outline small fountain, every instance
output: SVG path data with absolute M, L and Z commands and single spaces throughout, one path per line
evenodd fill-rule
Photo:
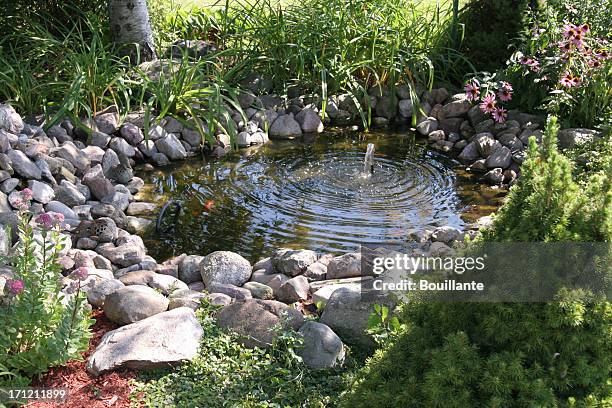
M 363 174 L 365 175 L 369 175 L 374 173 L 373 155 L 375 150 L 375 147 L 373 143 L 368 143 L 365 156 Z

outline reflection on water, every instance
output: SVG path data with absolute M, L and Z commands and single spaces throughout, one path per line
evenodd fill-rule
M 406 240 L 410 231 L 441 225 L 463 226 L 465 221 L 471 221 L 494 210 L 503 196 L 503 192 L 482 187 L 454 161 L 415 142 L 412 134 L 360 134 L 351 132 L 320 135 L 303 141 L 273 142 L 260 148 L 248 149 L 221 159 L 192 159 L 161 170 L 140 174 L 150 186 L 144 198 L 162 204 L 170 199 L 182 201 L 183 209 L 174 229 L 167 233 L 151 233 L 145 240 L 151 255 L 159 261 L 181 253 L 204 255 L 216 250 L 233 250 L 253 261 L 279 247 L 306 248 L 337 253 L 359 249 L 359 244 L 378 245 Z M 375 143 L 374 172 L 370 177 L 361 177 L 367 143 Z

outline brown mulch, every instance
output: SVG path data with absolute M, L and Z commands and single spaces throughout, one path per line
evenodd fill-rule
M 87 351 L 82 354 L 84 361 L 71 361 L 60 367 L 51 368 L 42 378 L 34 383 L 33 387 L 58 388 L 64 388 L 68 390 L 68 400 L 62 403 L 38 402 L 31 402 L 25 407 L 34 408 L 60 407 L 71 408 L 94 408 L 129 407 L 129 396 L 133 388 L 127 383 L 136 376 L 136 372 L 129 370 L 114 371 L 94 378 L 86 370 L 87 358 L 95 349 L 104 334 L 118 327 L 118 326 L 107 319 L 101 311 L 97 310 L 93 312 L 93 317 L 96 321 L 92 328 L 93 334 Z

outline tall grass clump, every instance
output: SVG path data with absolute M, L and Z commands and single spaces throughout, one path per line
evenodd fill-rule
M 431 6 L 407 0 L 384 0 L 373 2 L 362 0 L 343 1 L 307 0 L 282 6 L 269 0 L 247 0 L 238 2 L 220 2 L 210 8 L 179 12 L 167 18 L 162 31 L 174 33 L 174 38 L 187 38 L 213 41 L 225 53 L 223 63 L 236 69 L 236 78 L 245 77 L 248 73 L 256 72 L 271 78 L 277 91 L 282 91 L 293 85 L 298 85 L 304 91 L 322 91 L 325 87 L 329 93 L 359 89 L 378 83 L 393 84 L 400 82 L 412 85 L 418 83 L 429 86 L 437 79 L 444 79 L 453 73 L 455 62 L 463 58 L 446 44 L 450 44 L 449 22 L 452 16 L 452 7 Z
M 80 17 L 73 20 L 60 20 L 49 13 L 41 22 L 33 21 L 21 31 L 10 34 L 0 41 L 0 100 L 10 101 L 23 115 L 45 113 L 50 125 L 66 116 L 92 116 L 102 109 L 111 105 L 127 110 L 130 98 L 128 89 L 124 79 L 126 61 L 119 60 L 110 39 L 106 20 L 97 14 L 91 13 L 85 14 L 75 9 L 74 13 Z M 72 10 L 72 6 L 65 9 Z

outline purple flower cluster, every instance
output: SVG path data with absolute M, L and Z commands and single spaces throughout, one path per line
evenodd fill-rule
M 16 279 L 8 279 L 6 282 L 6 286 L 9 292 L 13 294 L 13 295 L 17 295 L 24 291 L 24 284 L 22 280 Z
M 12 203 L 15 207 L 16 208 L 21 211 L 26 211 L 29 209 L 31 198 L 32 200 L 33 195 L 32 190 L 28 188 L 25 188 L 19 192 L 19 197 L 16 198 Z
M 43 228 L 43 229 L 48 230 L 52 229 L 56 225 L 61 224 L 64 220 L 63 214 L 54 212 L 49 212 L 40 214 L 36 217 L 35 222 Z

